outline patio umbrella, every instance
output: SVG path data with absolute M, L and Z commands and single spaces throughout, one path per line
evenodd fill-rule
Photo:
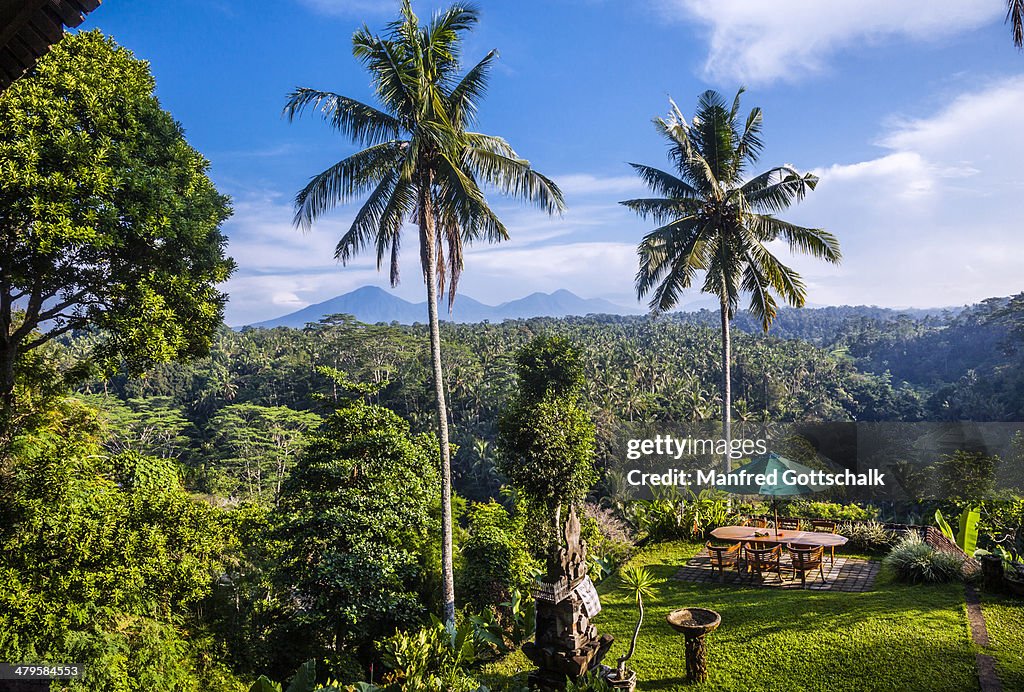
M 730 472 L 729 478 L 735 482 L 716 484 L 717 489 L 734 494 L 771 496 L 775 519 L 775 531 L 778 536 L 778 521 L 777 498 L 781 496 L 805 495 L 824 490 L 825 486 L 807 484 L 789 483 L 783 481 L 787 471 L 794 472 L 796 476 L 814 473 L 812 469 L 772 452 L 753 457 L 749 463 Z

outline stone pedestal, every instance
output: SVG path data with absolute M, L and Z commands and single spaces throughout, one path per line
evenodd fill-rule
M 707 681 L 708 674 L 707 667 L 706 636 L 717 629 L 721 623 L 721 616 L 715 611 L 702 608 L 685 608 L 672 611 L 667 617 L 667 622 L 673 629 L 684 634 L 685 640 L 685 660 L 687 679 L 689 683 Z
M 1002 558 L 994 555 L 987 555 L 980 558 L 983 586 L 987 591 L 996 592 L 1002 590 L 1004 579 L 1004 570 Z
M 592 581 L 587 575 L 586 544 L 580 537 L 580 524 L 574 509 L 567 519 L 564 534 L 566 544 L 549 556 L 547 579 L 535 588 L 537 627 L 535 641 L 523 645 L 524 654 L 539 668 L 529 676 L 530 685 L 541 690 L 564 690 L 567 678 L 575 680 L 589 672 L 598 668 L 614 639 L 611 635 L 598 636 L 596 629 L 590 621 L 601 609 L 600 602 Z
M 686 637 L 685 644 L 685 650 L 686 670 L 687 680 L 691 682 L 702 682 L 706 681 L 708 677 L 706 648 L 704 635 Z

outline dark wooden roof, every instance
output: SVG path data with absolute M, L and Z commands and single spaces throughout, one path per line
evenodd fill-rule
M 61 38 L 65 27 L 76 27 L 83 22 L 85 15 L 98 7 L 101 0 L 0 0 L 0 91 L 2 91 L 27 70 Z

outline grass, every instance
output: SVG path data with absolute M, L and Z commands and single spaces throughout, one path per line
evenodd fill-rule
M 765 692 L 907 690 L 963 692 L 978 689 L 974 659 L 976 648 L 970 640 L 962 585 L 914 586 L 887 584 L 863 594 L 802 591 L 696 584 L 672 579 L 677 568 L 700 550 L 698 544 L 668 543 L 645 548 L 630 562 L 648 566 L 660 582 L 649 604 L 636 653 L 629 666 L 639 672 L 639 690 L 757 690 Z M 671 630 L 664 619 L 672 609 L 688 606 L 709 607 L 721 613 L 723 624 L 709 639 L 709 682 L 699 686 L 686 685 L 683 637 Z M 626 651 L 637 613 L 615 577 L 600 584 L 604 610 L 595 621 L 599 631 L 612 633 L 617 639 L 605 661 L 610 666 Z M 518 652 L 483 669 L 485 680 L 494 689 L 520 689 L 531 664 Z M 1020 645 L 1020 632 L 1005 633 L 1007 650 Z M 1021 672 L 1020 656 L 1008 665 Z
M 1024 600 L 1004 598 L 985 594 L 982 607 L 991 641 L 991 646 L 987 652 L 996 658 L 997 671 L 1005 690 L 1024 690 L 1024 613 Z

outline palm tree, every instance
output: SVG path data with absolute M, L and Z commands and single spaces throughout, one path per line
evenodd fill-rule
M 1007 13 L 1005 22 L 1011 25 L 1014 45 L 1019 49 L 1024 49 L 1024 0 L 1007 0 Z
M 708 90 L 699 97 L 697 113 L 689 123 L 673 101 L 669 116 L 653 120 L 657 130 L 669 141 L 669 155 L 679 176 L 641 164 L 630 164 L 658 197 L 621 202 L 644 218 L 661 225 L 645 236 L 638 247 L 639 265 L 635 286 L 640 299 L 653 291 L 649 306 L 655 314 L 675 308 L 682 291 L 690 287 L 699 272 L 705 273 L 701 291 L 719 298 L 721 323 L 722 392 L 723 436 L 731 441 L 731 358 L 730 325 L 743 291 L 750 294 L 749 309 L 767 331 L 776 314 L 777 305 L 773 291 L 793 307 L 804 305 L 806 290 L 799 274 L 782 263 L 766 245 L 780 238 L 792 248 L 836 264 L 841 258 L 838 240 L 823 229 L 804 228 L 775 217 L 816 187 L 817 178 L 784 164 L 747 178 L 747 166 L 756 162 L 764 144 L 761 139 L 762 112 L 754 107 L 741 125 L 739 118 L 741 88 L 730 107 L 717 92 Z M 726 454 L 726 471 L 732 466 Z
M 290 121 L 309 108 L 319 109 L 328 123 L 364 148 L 313 177 L 295 198 L 295 225 L 308 230 L 317 219 L 332 208 L 368 194 L 349 229 L 338 242 L 334 256 L 344 265 L 368 246 L 376 253 L 378 268 L 388 261 L 392 286 L 399 282 L 399 258 L 404 222 L 417 226 L 422 271 L 426 286 L 433 376 L 436 396 L 442 471 L 442 553 L 444 618 L 449 623 L 454 621 L 450 460 L 448 418 L 443 379 L 437 304 L 447 289 L 450 311 L 463 265 L 463 244 L 482 238 L 492 242 L 508 239 L 507 230 L 485 201 L 482 185 L 534 203 L 550 213 L 560 213 L 565 207 L 559 188 L 521 159 L 504 139 L 470 130 L 497 53 L 492 51 L 460 77 L 460 38 L 478 22 L 478 12 L 471 6 L 457 4 L 435 14 L 429 23 L 422 27 L 408 0 L 402 0 L 401 18 L 388 24 L 383 35 L 375 35 L 365 26 L 353 35 L 353 55 L 368 69 L 380 108 L 331 92 L 300 88 L 291 93 L 284 110 Z

